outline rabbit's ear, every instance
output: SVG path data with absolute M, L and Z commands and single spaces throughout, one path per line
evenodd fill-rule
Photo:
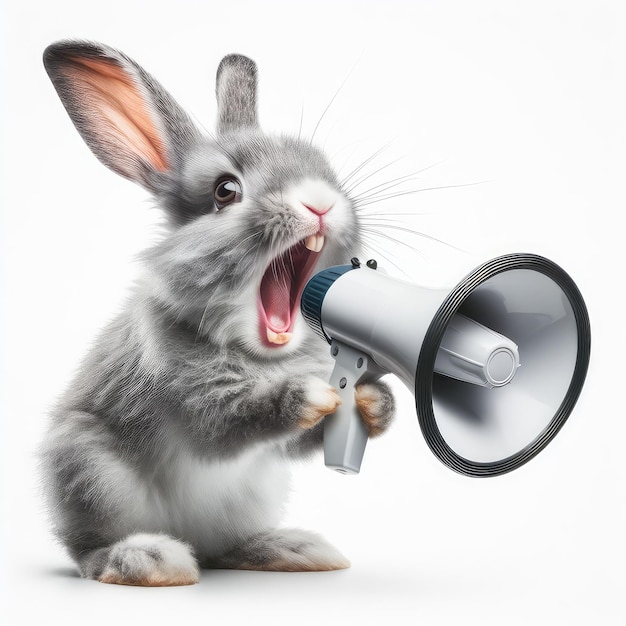
M 218 132 L 223 133 L 243 128 L 253 128 L 257 126 L 256 94 L 257 88 L 257 70 L 255 62 L 243 55 L 232 54 L 223 58 L 217 70 L 216 91 L 218 106 Z
M 119 174 L 141 184 L 152 191 L 158 191 L 160 175 L 178 168 L 189 146 L 198 136 L 198 132 L 188 116 L 166 91 L 137 64 L 121 53 L 100 44 L 68 41 L 50 45 L 44 53 L 44 65 L 68 113 L 85 142 L 103 163 Z

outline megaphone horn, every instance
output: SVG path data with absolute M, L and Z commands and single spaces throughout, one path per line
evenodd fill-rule
M 368 435 L 354 403 L 354 386 L 393 372 L 414 392 L 420 428 L 430 449 L 447 467 L 467 476 L 496 476 L 516 469 L 538 454 L 555 437 L 571 413 L 583 387 L 590 358 L 590 323 L 584 300 L 570 276 L 554 262 L 533 254 L 509 254 L 492 259 L 472 271 L 452 290 L 426 288 L 391 277 L 377 269 L 374 261 L 363 267 L 356 258 L 350 265 L 331 267 L 314 275 L 306 285 L 301 300 L 302 313 L 311 327 L 330 344 L 335 363 L 330 382 L 337 388 L 343 403 L 336 412 L 325 419 L 324 436 L 325 465 L 342 473 L 359 473 Z

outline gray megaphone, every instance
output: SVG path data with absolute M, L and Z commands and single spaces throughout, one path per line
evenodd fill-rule
M 354 385 L 373 380 L 391 372 L 399 377 L 414 394 L 421 431 L 434 454 L 451 469 L 468 476 L 494 476 L 516 469 L 539 453 L 556 435 L 572 411 L 584 384 L 590 356 L 590 323 L 585 303 L 576 285 L 566 272 L 549 259 L 530 254 L 511 254 L 492 259 L 472 271 L 452 290 L 431 289 L 394 278 L 377 269 L 375 261 L 328 268 L 314 275 L 306 285 L 301 300 L 302 313 L 311 327 L 330 344 L 335 366 L 330 381 L 343 399 L 339 410 L 325 418 L 324 437 L 325 465 L 344 474 L 359 473 L 368 434 L 354 403 Z

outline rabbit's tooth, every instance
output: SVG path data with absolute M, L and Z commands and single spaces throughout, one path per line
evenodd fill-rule
M 273 331 L 269 328 L 266 328 L 267 338 L 269 342 L 274 344 L 281 345 L 288 343 L 292 336 L 292 333 L 286 332 L 277 333 Z
M 320 252 L 324 244 L 325 239 L 324 235 L 318 232 L 318 233 L 309 236 L 305 241 L 305 247 L 311 251 L 316 252 Z

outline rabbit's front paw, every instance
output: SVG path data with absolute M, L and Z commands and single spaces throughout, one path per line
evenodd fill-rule
M 394 398 L 390 389 L 387 384 L 379 381 L 375 383 L 365 383 L 356 386 L 355 393 L 355 400 L 360 414 L 368 429 L 370 437 L 375 437 L 383 433 L 389 425 L 394 416 L 395 408 Z
M 316 377 L 310 377 L 307 381 L 305 388 L 305 403 L 298 422 L 299 426 L 305 429 L 309 429 L 315 426 L 326 415 L 334 413 L 337 408 L 341 404 L 341 400 L 336 390 L 326 382 Z

